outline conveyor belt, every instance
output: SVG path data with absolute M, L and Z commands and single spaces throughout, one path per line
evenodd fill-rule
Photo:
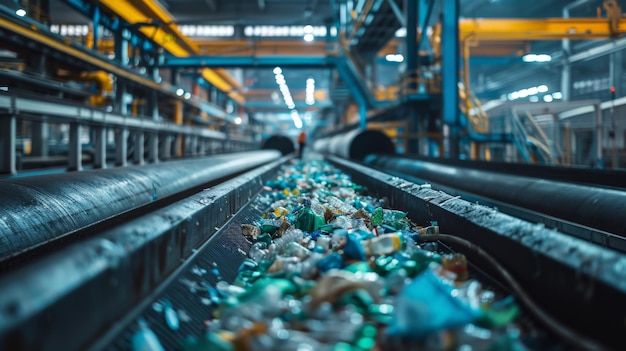
M 138 216 L 137 210 L 152 210 L 170 201 L 186 196 L 218 181 L 237 175 L 244 171 L 279 158 L 281 153 L 273 150 L 228 154 L 141 166 L 109 169 L 0 180 L 0 229 L 0 268 L 15 265 L 27 251 L 40 250 L 50 250 L 52 242 L 73 240 L 92 234 L 128 218 Z
M 462 196 L 466 199 L 497 207 L 506 213 L 554 228 L 581 238 L 626 253 L 626 224 L 621 215 L 626 209 L 626 195 L 625 191 L 513 175 L 495 172 L 456 167 L 444 164 L 414 160 L 397 156 L 383 155 L 370 155 L 363 162 L 367 165 L 409 180 L 419 182 L 428 181 L 449 193 Z
M 96 349 L 128 349 L 130 335 L 137 327 L 137 317 L 141 315 L 156 333 L 167 349 L 175 349 L 186 335 L 202 333 L 202 324 L 196 321 L 208 319 L 210 310 L 200 291 L 189 293 L 189 284 L 181 283 L 181 279 L 200 276 L 210 284 L 217 282 L 216 272 L 228 282 L 232 280 L 249 244 L 242 238 L 239 225 L 259 217 L 259 207 L 249 202 L 267 179 L 275 173 L 282 161 L 277 161 L 240 177 L 123 225 L 88 241 L 73 246 L 0 279 L 0 310 L 7 311 L 0 315 L 0 348 L 13 349 L 72 350 L 90 346 Z M 442 231 L 468 239 L 487 250 L 508 268 L 542 305 L 564 322 L 608 345 L 619 347 L 622 343 L 626 308 L 620 303 L 626 296 L 626 271 L 619 268 L 626 265 L 626 258 L 622 255 L 522 220 L 516 219 L 492 209 L 337 158 L 329 158 L 332 162 L 352 175 L 355 181 L 367 187 L 373 195 L 388 198 L 391 207 L 408 211 L 411 217 L 422 222 L 437 221 Z M 162 303 L 165 298 L 178 308 L 183 309 L 196 323 L 182 324 L 177 332 L 165 327 L 162 315 L 156 312 L 154 302 Z M 213 230 L 236 212 L 236 216 L 215 235 Z M 189 256 L 207 237 L 212 237 L 193 257 Z M 194 266 L 211 268 L 204 273 L 190 272 Z M 181 259 L 186 265 L 180 268 Z
M 118 322 L 149 295 L 193 253 L 260 190 L 263 184 L 287 158 L 283 158 L 258 168 L 239 177 L 150 213 L 79 243 L 73 245 L 20 269 L 0 277 L 0 309 L 5 312 L 0 314 L 0 350 L 83 350 L 97 338 L 115 329 Z M 229 252 L 241 255 L 232 245 L 214 247 L 222 256 Z

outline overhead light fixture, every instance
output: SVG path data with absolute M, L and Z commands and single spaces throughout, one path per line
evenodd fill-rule
M 276 75 L 280 74 L 282 73 L 282 69 L 280 67 L 276 67 L 273 69 L 273 73 Z
M 16 15 L 20 17 L 24 17 L 27 13 L 25 9 L 19 8 L 21 9 L 17 9 L 15 13 L 16 13 Z
M 397 63 L 403 62 L 404 58 L 402 54 L 389 54 L 385 56 L 386 60 L 390 62 L 399 62 Z
M 550 62 L 551 60 L 551 56 L 547 54 L 527 54 L 522 57 L 523 62 L 531 63 L 536 62 L 541 63 Z
M 548 92 L 549 89 L 547 85 L 538 85 L 540 86 L 536 86 L 527 88 L 512 92 L 506 95 L 509 101 L 510 100 L 514 100 L 522 98 L 531 97 L 532 97 L 540 93 L 544 93 Z
M 311 33 L 306 33 L 303 38 L 304 40 L 304 41 L 308 42 L 312 42 L 314 39 L 314 35 Z
M 310 33 L 312 34 L 314 29 L 312 25 L 305 25 L 303 29 L 304 33 Z
M 236 125 L 237 123 L 238 125 L 242 123 L 242 119 L 240 117 L 236 117 L 234 121 Z
M 184 94 L 184 98 L 188 100 L 189 99 L 191 98 L 191 93 L 187 92 Z
M 176 90 L 176 95 L 181 96 L 183 96 L 185 92 L 184 91 L 182 88 L 180 88 Z
M 549 103 L 550 101 L 551 103 L 554 99 L 552 95 L 544 95 L 543 98 L 544 101 Z
M 562 99 L 562 97 L 563 97 L 561 92 L 556 92 L 552 94 L 552 97 L 555 99 Z
M 303 123 L 297 111 L 296 110 L 292 110 L 291 113 L 291 117 L 293 121 L 295 127 L 299 129 L 303 127 Z
M 305 99 L 305 103 L 308 105 L 314 105 L 315 103 L 314 93 L 315 91 L 315 79 L 311 77 L 308 77 L 306 81 Z

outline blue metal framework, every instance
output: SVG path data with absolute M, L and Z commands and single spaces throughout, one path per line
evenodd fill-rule
M 238 56 L 194 56 L 192 57 L 166 57 L 162 65 L 165 67 L 220 67 L 224 68 L 235 67 L 274 67 L 278 66 L 283 67 L 320 68 L 329 67 L 334 65 L 336 61 L 336 57 L 330 56 L 274 56 L 260 57 Z
M 443 122 L 448 128 L 448 135 L 444 135 L 444 156 L 450 158 L 458 158 L 459 154 L 459 135 L 460 129 L 458 79 L 460 58 L 459 57 L 459 28 L 458 24 L 459 14 L 459 0 L 443 0 L 442 35 L 442 53 L 442 64 Z

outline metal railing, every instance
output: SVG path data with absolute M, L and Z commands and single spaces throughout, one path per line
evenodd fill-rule
M 158 162 L 169 159 L 248 150 L 255 148 L 256 144 L 251 136 L 240 135 L 236 136 L 202 126 L 180 125 L 172 122 L 143 117 L 125 116 L 79 104 L 72 104 L 65 100 L 20 95 L 12 92 L 0 92 L 0 174 L 15 174 L 19 171 L 18 158 L 27 151 L 32 155 L 44 158 L 50 155 L 48 142 L 51 125 L 66 125 L 66 142 L 63 146 L 67 161 L 65 165 L 68 170 L 82 170 L 86 152 L 90 157 L 93 168 L 105 168 L 111 165 L 120 166 Z M 30 132 L 31 147 L 19 149 L 17 126 L 30 123 Z

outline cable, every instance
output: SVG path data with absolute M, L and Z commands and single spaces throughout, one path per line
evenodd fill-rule
M 500 263 L 484 250 L 470 241 L 448 234 L 429 234 L 419 236 L 419 241 L 424 241 L 428 242 L 435 241 L 439 241 L 456 244 L 476 254 L 493 266 L 514 292 L 519 299 L 536 318 L 543 321 L 548 329 L 571 345 L 582 350 L 607 350 L 607 348 L 589 338 L 585 337 L 565 326 L 552 317 L 534 302 L 530 296 L 526 293 L 522 287 L 504 267 Z

